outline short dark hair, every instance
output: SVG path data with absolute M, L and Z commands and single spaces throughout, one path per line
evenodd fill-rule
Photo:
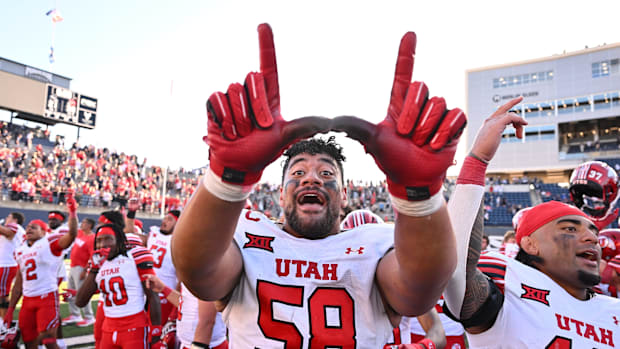
M 12 212 L 9 214 L 13 217 L 12 218 L 16 220 L 19 225 L 23 225 L 23 224 L 25 221 L 25 216 L 20 212 Z
M 85 218 L 82 220 L 86 222 L 90 225 L 91 229 L 94 228 L 95 224 L 95 221 L 93 219 L 89 218 Z
M 124 230 L 125 226 L 125 218 L 122 213 L 118 212 L 120 211 L 108 210 L 110 211 L 105 211 L 100 214 L 103 216 L 114 224 L 118 226 L 123 230 Z
M 168 214 L 170 214 L 174 216 L 178 219 L 181 213 L 180 210 L 172 210 L 168 211 Z
M 322 154 L 328 155 L 336 161 L 341 175 L 341 179 L 344 185 L 344 175 L 342 163 L 346 160 L 345 156 L 343 154 L 343 148 L 339 144 L 335 142 L 335 136 L 331 136 L 326 140 L 319 137 L 302 140 L 294 144 L 282 154 L 286 157 L 283 164 L 282 181 L 283 181 L 291 159 L 292 158 L 300 154 L 306 153 L 311 155 Z

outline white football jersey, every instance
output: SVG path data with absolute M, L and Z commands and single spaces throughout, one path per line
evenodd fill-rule
M 11 267 L 17 265 L 14 254 L 15 249 L 22 244 L 25 238 L 25 231 L 21 225 L 14 223 L 10 223 L 5 226 L 12 230 L 15 234 L 12 239 L 9 239 L 3 235 L 0 235 L 0 267 Z
M 15 256 L 21 273 L 23 293 L 25 296 L 32 297 L 43 295 L 58 290 L 56 274 L 58 268 L 58 254 L 63 252 L 59 249 L 55 252 L 59 253 L 54 254 L 52 244 L 57 244 L 60 235 L 49 235 L 41 238 L 29 246 L 27 242 L 18 247 L 15 251 Z
M 147 247 L 152 254 L 155 262 L 154 268 L 157 275 L 164 283 L 164 284 L 172 289 L 176 289 L 178 281 L 177 282 L 176 270 L 173 264 L 170 249 L 170 243 L 172 234 L 167 235 L 160 232 L 159 228 L 152 226 L 147 242 Z M 160 294 L 161 299 L 166 297 Z
M 185 347 L 191 347 L 191 343 L 193 342 L 196 329 L 198 322 L 198 299 L 186 288 L 184 284 L 181 284 L 181 297 L 178 309 L 177 330 L 177 336 Z M 221 314 L 218 312 L 216 316 L 215 323 L 212 331 L 211 340 L 209 344 L 211 348 L 218 346 L 226 340 L 226 328 L 223 322 Z
M 137 314 L 144 311 L 146 302 L 146 298 L 142 285 L 140 273 L 144 271 L 138 271 L 138 264 L 145 260 L 152 261 L 150 254 L 144 247 L 137 247 L 127 252 L 127 256 L 121 255 L 116 256 L 113 260 L 107 260 L 104 262 L 96 276 L 96 282 L 102 294 L 105 316 L 112 318 L 119 318 Z
M 504 302 L 495 322 L 491 328 L 480 334 L 467 334 L 470 348 L 612 348 L 620 346 L 620 300 L 601 295 L 594 295 L 591 299 L 583 301 L 573 297 L 544 273 L 498 253 L 490 252 L 481 255 L 478 268 L 490 277 L 504 294 Z
M 380 259 L 393 247 L 393 226 L 374 224 L 364 225 L 345 232 L 317 240 L 297 238 L 285 232 L 277 225 L 258 212 L 243 210 L 233 239 L 242 253 L 244 269 L 239 283 L 232 293 L 231 298 L 223 313 L 229 332 L 230 347 L 246 348 L 250 347 L 269 348 L 300 347 L 381 348 L 390 339 L 392 328 L 375 281 L 376 269 Z

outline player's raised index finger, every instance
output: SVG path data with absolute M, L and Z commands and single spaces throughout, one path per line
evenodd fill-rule
M 519 104 L 523 99 L 523 96 L 519 96 L 511 100 L 498 108 L 494 115 L 498 115 L 503 114 L 507 112 L 512 109 L 515 105 Z
M 272 30 L 269 24 L 263 23 L 258 26 L 260 58 L 260 69 L 263 74 L 268 92 L 272 88 L 277 88 L 278 81 L 277 66 L 274 42 Z M 272 86 L 273 82 L 277 85 Z
M 400 44 L 392 90 L 391 97 L 391 104 L 395 102 L 399 104 L 404 100 L 409 86 L 410 85 L 413 71 L 416 45 L 417 41 L 416 34 L 413 32 L 407 32 L 401 40 Z

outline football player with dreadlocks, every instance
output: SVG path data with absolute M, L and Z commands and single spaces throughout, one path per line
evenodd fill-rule
M 150 274 L 154 275 L 152 255 L 143 247 L 127 248 L 127 241 L 122 228 L 115 224 L 103 224 L 97 228 L 95 238 L 95 248 L 89 273 L 81 288 L 77 291 L 76 305 L 83 306 L 89 302 L 92 296 L 98 289 L 102 293 L 105 316 L 102 327 L 102 336 L 98 347 L 105 348 L 129 348 L 146 347 L 157 348 L 161 345 L 159 341 L 161 333 L 161 320 L 159 296 L 145 287 L 146 276 Z M 151 327 L 144 308 L 148 301 Z

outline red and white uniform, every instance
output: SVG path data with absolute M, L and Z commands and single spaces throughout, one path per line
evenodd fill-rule
M 176 274 L 176 270 L 173 264 L 170 249 L 170 243 L 172 234 L 164 234 L 160 232 L 158 227 L 152 227 L 147 242 L 147 249 L 152 253 L 154 261 L 154 267 L 156 275 L 164 282 L 164 284 L 172 289 L 176 289 L 178 281 Z M 174 306 L 160 293 L 160 298 L 162 319 L 167 319 Z
M 392 328 L 375 281 L 375 272 L 379 261 L 393 247 L 393 227 L 379 224 L 363 225 L 350 230 L 318 240 L 297 238 L 283 231 L 280 227 L 258 212 L 243 210 L 236 229 L 234 240 L 242 254 L 244 270 L 239 283 L 232 293 L 230 300 L 222 314 L 229 331 L 230 347 L 284 348 L 286 341 L 290 347 L 304 347 L 381 348 L 390 339 Z
M 10 223 L 5 226 L 12 230 L 15 234 L 12 239 L 9 239 L 3 235 L 0 235 L 0 296 L 8 296 L 11 288 L 12 283 L 17 271 L 17 264 L 14 253 L 16 248 L 22 244 L 25 239 L 25 230 L 18 224 L 14 223 Z
M 182 347 L 180 348 L 190 348 L 193 341 L 197 325 L 198 325 L 198 299 L 181 283 L 181 297 L 178 310 L 177 328 L 177 338 L 181 341 Z M 216 318 L 209 345 L 211 348 L 215 348 L 226 340 L 226 328 L 223 322 L 221 313 L 217 312 Z
M 59 318 L 58 289 L 56 274 L 58 266 L 57 262 L 62 250 L 58 242 L 60 235 L 51 235 L 39 239 L 30 245 L 27 241 L 16 249 L 15 254 L 22 278 L 22 291 L 24 296 L 22 308 L 19 314 L 19 325 L 25 342 L 33 341 L 41 332 L 59 326 Z
M 466 349 L 464 336 L 465 332 L 463 327 L 460 323 L 456 322 L 443 313 L 443 305 L 445 301 L 442 296 L 437 302 L 435 309 L 438 313 L 445 332 L 447 343 L 445 349 Z M 410 318 L 410 323 L 411 341 L 414 343 L 424 338 L 425 332 L 417 319 L 418 318 Z
M 34 297 L 53 292 L 58 290 L 56 275 L 58 266 L 57 261 L 63 250 L 58 243 L 60 235 L 55 234 L 43 237 L 36 241 L 31 245 L 27 242 L 18 247 L 15 252 L 15 256 L 21 272 L 23 285 L 22 288 L 24 296 L 30 297 Z
M 148 338 L 148 319 L 145 311 L 146 297 L 142 286 L 142 282 L 148 274 L 155 275 L 151 266 L 153 261 L 152 256 L 145 248 L 137 247 L 127 252 L 127 256 L 119 255 L 112 260 L 106 260 L 100 268 L 95 280 L 103 298 L 103 306 L 105 317 L 102 328 L 101 348 L 120 347 L 126 348 L 146 347 Z
M 573 297 L 544 273 L 498 253 L 488 252 L 480 257 L 478 268 L 493 280 L 504 294 L 504 303 L 492 327 L 481 334 L 467 334 L 470 348 L 497 348 L 500 343 L 502 348 L 615 348 L 620 347 L 620 300 L 602 295 L 595 295 L 588 300 L 582 301 Z

